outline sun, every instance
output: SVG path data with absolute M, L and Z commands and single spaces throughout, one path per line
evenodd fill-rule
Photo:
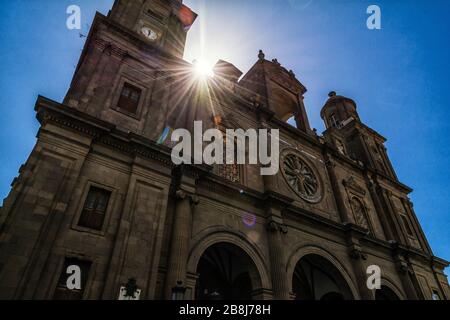
M 204 60 L 200 59 L 196 60 L 194 60 L 193 64 L 194 72 L 196 76 L 202 78 L 206 78 L 213 77 L 214 75 L 213 68 L 209 63 Z

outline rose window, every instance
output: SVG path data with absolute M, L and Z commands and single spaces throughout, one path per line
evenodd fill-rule
M 291 188 L 303 199 L 310 202 L 317 202 L 321 199 L 320 188 L 320 184 L 319 180 L 311 167 L 303 160 L 298 156 L 294 154 L 289 154 L 284 157 L 283 166 L 283 172 L 286 180 Z

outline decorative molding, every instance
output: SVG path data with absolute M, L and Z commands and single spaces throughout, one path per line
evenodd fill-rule
M 287 207 L 291 205 L 294 201 L 295 200 L 291 198 L 279 193 L 272 190 L 268 190 L 270 191 L 267 191 L 263 194 L 264 200 L 272 204 L 278 205 L 282 207 Z
M 198 195 L 194 194 L 192 195 L 190 195 L 190 201 L 191 205 L 196 206 L 194 205 L 198 205 L 200 201 Z
M 330 169 L 334 169 L 336 166 L 336 162 L 333 160 L 329 159 L 325 162 L 325 166 Z
M 285 224 L 272 220 L 267 223 L 267 230 L 271 232 L 279 232 L 282 234 L 287 234 L 288 232 L 287 224 L 286 226 Z
M 133 133 L 119 131 L 115 126 L 93 117 L 84 114 L 74 109 L 39 96 L 36 106 L 37 117 L 43 127 L 46 124 L 51 123 L 59 127 L 68 129 L 79 132 L 92 138 L 94 142 L 110 147 L 133 156 L 139 155 L 145 158 L 155 160 L 168 167 L 175 167 L 170 157 L 170 150 L 165 147 L 157 145 L 150 140 L 141 137 Z M 197 171 L 191 165 L 186 171 Z
M 354 244 L 350 247 L 350 251 L 349 254 L 352 259 L 359 260 L 357 259 L 367 260 L 367 254 L 363 252 L 361 247 L 358 245 Z
M 177 190 L 175 194 L 176 195 L 176 199 L 179 200 L 183 200 L 187 197 L 187 193 L 185 191 L 181 190 Z
M 295 149 L 288 148 L 283 150 L 280 161 L 280 168 L 285 181 L 292 191 L 304 201 L 315 204 L 323 200 L 324 196 L 324 185 L 315 165 Z M 298 187 L 300 183 L 301 187 Z
M 364 197 L 366 194 L 366 190 L 358 184 L 353 176 L 343 180 L 342 183 L 345 187 L 349 189 L 355 193 Z
M 409 263 L 405 261 L 401 260 L 397 262 L 397 267 L 398 271 L 402 274 L 407 274 L 414 275 L 414 271 Z
M 122 49 L 116 45 L 103 39 L 96 37 L 93 41 L 93 42 L 102 52 L 112 56 L 115 56 L 121 59 L 123 59 L 131 55 L 129 53 L 127 50 Z
M 200 201 L 198 195 L 194 194 L 190 194 L 185 191 L 181 189 L 178 189 L 175 194 L 178 201 L 179 200 L 183 200 L 187 199 L 189 200 L 191 205 L 198 205 Z

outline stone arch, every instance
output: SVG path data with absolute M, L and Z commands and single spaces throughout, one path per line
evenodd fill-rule
M 338 259 L 326 250 L 316 245 L 309 244 L 305 245 L 304 244 L 299 246 L 294 250 L 292 255 L 288 259 L 286 268 L 287 274 L 289 281 L 289 286 L 290 292 L 293 292 L 293 285 L 292 281 L 297 263 L 304 257 L 308 255 L 315 255 L 319 256 L 323 258 L 332 264 L 339 272 L 347 284 L 354 299 L 360 299 L 360 296 L 356 286 L 345 267 L 340 263 Z
M 399 300 L 405 300 L 405 296 L 406 296 L 403 292 L 393 281 L 388 278 L 384 276 L 383 276 L 381 280 L 381 286 L 384 287 L 388 288 L 390 290 L 397 296 Z
M 252 277 L 257 280 L 257 282 L 254 289 L 262 292 L 259 298 L 265 298 L 264 294 L 271 290 L 272 287 L 270 275 L 265 261 L 268 261 L 255 243 L 254 243 L 243 234 L 223 227 L 216 226 L 205 229 L 193 238 L 193 245 L 190 251 L 187 266 L 187 272 L 190 274 L 196 274 L 197 267 L 203 254 L 204 254 L 206 250 L 216 244 L 227 243 L 235 246 L 242 250 L 248 256 L 255 266 L 257 273 L 257 277 Z

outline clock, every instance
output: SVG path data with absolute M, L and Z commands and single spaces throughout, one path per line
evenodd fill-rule
M 141 32 L 145 37 L 151 41 L 156 41 L 158 38 L 159 36 L 160 35 L 149 27 L 145 26 L 141 28 Z

